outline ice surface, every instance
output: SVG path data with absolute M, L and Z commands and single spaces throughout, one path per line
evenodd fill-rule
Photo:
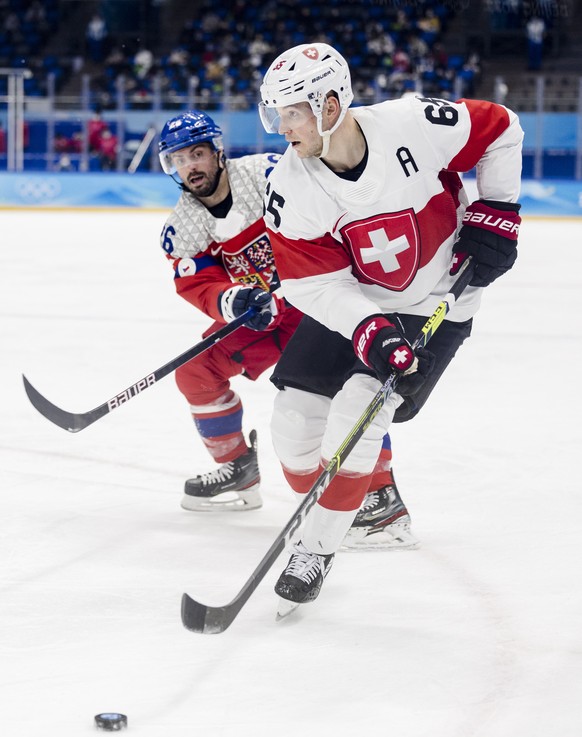
M 582 221 L 526 219 L 520 239 L 520 257 L 514 271 L 487 290 L 473 333 L 417 420 L 393 430 L 396 475 L 423 547 L 407 553 L 340 553 L 320 599 L 277 625 L 272 587 L 285 561 L 281 556 L 227 633 L 207 637 L 187 632 L 179 622 L 182 591 L 210 604 L 225 604 L 235 595 L 293 512 L 294 502 L 275 460 L 268 427 L 274 390 L 265 375 L 255 385 L 241 378 L 233 383 L 245 402 L 245 429 L 258 428 L 265 506 L 251 513 L 196 514 L 179 507 L 184 478 L 213 467 L 194 430 L 186 406 L 171 376 L 76 436 L 53 426 L 31 407 L 22 388 L 21 372 L 54 403 L 73 412 L 91 409 L 196 343 L 208 321 L 174 294 L 171 272 L 157 243 L 165 212 L 0 212 L 1 323 L 0 702 L 3 707 L 1 734 L 11 737 L 77 737 L 94 734 L 93 715 L 110 710 L 128 714 L 128 737 L 354 737 L 580 737 L 582 733 L 582 495 L 578 462 L 582 446 L 580 386 L 581 330 L 578 310 L 582 278 Z

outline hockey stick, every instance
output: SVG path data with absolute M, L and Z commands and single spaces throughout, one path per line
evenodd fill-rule
M 122 405 L 176 369 L 208 349 L 233 332 L 249 320 L 257 311 L 256 307 L 252 307 L 238 317 L 171 361 L 141 379 L 96 408 L 83 413 L 72 413 L 59 408 L 43 396 L 28 380 L 25 375 L 22 376 L 26 393 L 29 399 L 38 412 L 53 423 L 66 430 L 73 433 L 80 431 Z
M 284 550 L 312 507 L 321 496 L 357 443 L 383 406 L 387 398 L 394 390 L 397 384 L 397 379 L 393 374 L 384 383 L 356 423 L 349 434 L 298 507 L 240 591 L 230 603 L 219 607 L 205 605 L 193 599 L 185 592 L 182 597 L 181 614 L 183 625 L 191 631 L 206 634 L 216 634 L 224 632 L 231 624 L 280 554 Z M 425 347 L 472 278 L 473 268 L 468 257 L 462 266 L 457 279 L 449 292 L 438 305 L 434 313 L 430 316 L 412 345 L 415 350 Z

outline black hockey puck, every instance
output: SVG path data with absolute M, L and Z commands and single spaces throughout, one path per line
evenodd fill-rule
M 118 713 L 102 713 L 95 716 L 95 724 L 98 729 L 109 731 L 117 731 L 127 727 L 128 720 L 126 715 Z

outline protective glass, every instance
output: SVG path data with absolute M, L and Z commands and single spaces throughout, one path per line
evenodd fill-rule
M 308 102 L 300 106 L 292 105 L 280 108 L 267 107 L 263 102 L 259 102 L 259 115 L 264 128 L 269 133 L 279 133 L 298 128 L 309 121 L 314 116 Z
M 194 148 L 184 148 L 173 152 L 160 154 L 160 159 L 163 171 L 167 174 L 172 174 L 182 168 L 187 167 L 193 164 L 199 164 L 203 165 L 210 161 L 215 155 L 216 152 L 205 146 Z

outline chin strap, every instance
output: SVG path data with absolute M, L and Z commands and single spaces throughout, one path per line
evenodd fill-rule
M 331 135 L 331 131 L 324 131 L 322 134 L 322 149 L 320 154 L 316 157 L 321 159 L 326 157 L 329 151 Z
M 329 152 L 329 146 L 331 139 L 331 134 L 335 132 L 341 125 L 349 109 L 345 107 L 340 110 L 339 117 L 328 131 L 323 131 L 323 121 L 321 112 L 318 113 L 314 111 L 317 122 L 317 131 L 322 139 L 322 143 L 321 152 L 317 158 L 320 159 L 325 159 L 325 158 Z

